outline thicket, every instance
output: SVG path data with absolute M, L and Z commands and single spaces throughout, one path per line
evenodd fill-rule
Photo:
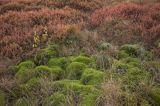
M 159 50 L 158 43 L 160 38 L 159 34 L 160 28 L 160 19 L 159 15 L 160 11 L 160 5 L 159 3 L 151 4 L 144 4 L 126 3 L 122 3 L 114 6 L 107 6 L 97 10 L 91 15 L 91 26 L 97 29 L 98 29 L 99 33 L 100 34 L 104 36 L 109 42 L 113 42 L 118 44 L 122 44 L 132 42 L 141 42 L 150 48 L 157 48 L 157 52 Z

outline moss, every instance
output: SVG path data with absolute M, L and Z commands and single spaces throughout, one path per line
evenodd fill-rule
M 15 104 L 15 106 L 30 106 L 27 100 L 23 98 L 21 98 L 17 100 Z
M 160 104 L 160 87 L 155 87 L 151 90 L 150 95 L 150 97 L 153 99 L 157 106 L 159 106 Z
M 98 84 L 99 84 L 103 81 L 105 74 L 104 72 L 99 71 L 92 69 L 85 69 L 85 70 L 82 75 L 81 80 L 83 84 L 93 85 Z
M 26 60 L 28 61 L 21 62 L 17 67 L 19 71 L 21 68 L 33 68 L 35 66 L 33 62 L 31 60 Z
M 34 60 L 37 64 L 46 64 L 50 58 L 58 56 L 58 52 L 59 53 L 57 49 L 58 49 L 58 46 L 54 45 L 49 45 L 48 47 L 40 50 L 36 53 Z
M 66 105 L 66 100 L 67 102 L 66 98 L 67 97 L 63 94 L 59 92 L 57 92 L 47 98 L 45 100 L 43 105 L 46 106 L 62 106 Z
M 5 93 L 4 92 L 0 90 L 0 104 L 1 106 L 5 106 Z
M 27 81 L 33 77 L 35 76 L 35 70 L 31 69 L 27 69 L 24 67 L 23 67 L 16 73 L 15 77 L 18 82 L 23 83 Z
M 67 57 L 64 57 L 60 58 L 53 58 L 49 60 L 48 65 L 49 67 L 58 66 L 65 70 L 67 65 L 69 64 L 69 59 L 65 58 Z
M 87 65 L 91 64 L 93 61 L 91 58 L 84 56 L 79 56 L 75 58 L 74 57 L 73 62 L 79 62 L 83 63 Z
M 69 73 L 68 76 L 69 79 L 80 79 L 81 75 L 82 74 L 84 69 L 87 67 L 84 63 L 77 62 L 73 62 L 67 66 L 67 72 Z M 66 72 L 66 74 L 67 74 L 67 73 Z

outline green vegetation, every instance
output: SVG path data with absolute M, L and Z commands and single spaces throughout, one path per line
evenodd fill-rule
M 15 104 L 15 106 L 29 106 L 29 104 L 25 99 L 21 98 L 17 100 Z
M 160 35 L 160 4 L 159 0 L 0 0 L 0 83 L 0 106 L 160 106 Z
M 121 49 L 115 52 L 119 57 L 119 58 L 112 56 L 103 54 L 95 55 L 86 55 L 85 53 L 80 55 L 65 56 L 55 55 L 55 51 L 51 50 L 48 56 L 46 55 L 48 59 L 44 62 L 39 62 L 36 66 L 32 61 L 28 60 L 23 62 L 16 66 L 17 71 L 15 75 L 16 80 L 20 82 L 19 85 L 14 93 L 18 92 L 15 102 L 15 106 L 30 106 L 35 102 L 40 99 L 38 95 L 42 95 L 43 100 L 39 103 L 45 106 L 52 106 L 50 105 L 60 106 L 77 104 L 79 106 L 93 106 L 98 103 L 99 104 L 105 104 L 105 101 L 109 100 L 112 105 L 112 96 L 114 96 L 116 104 L 115 105 L 121 104 L 122 97 L 125 104 L 134 105 L 138 103 L 144 106 L 150 106 L 150 103 L 155 103 L 153 104 L 159 105 L 159 93 L 160 93 L 158 84 L 159 82 L 159 71 L 160 67 L 159 61 L 154 60 L 150 60 L 143 62 L 139 51 L 142 46 L 136 45 L 127 44 L 119 48 Z M 0 98 L 1 102 L 5 102 L 4 95 L 1 94 Z M 24 97 L 29 95 L 34 99 L 32 100 Z M 154 81 L 154 85 L 148 85 L 151 80 Z M 111 79 L 111 83 L 106 83 L 109 84 L 102 88 L 106 82 L 110 81 Z M 113 80 L 120 82 L 114 85 Z M 149 86 L 147 90 L 146 90 L 145 86 Z M 141 95 L 139 92 L 143 92 Z M 143 55 L 146 57 L 148 55 Z M 158 87 L 153 87 L 156 85 Z M 140 95 L 140 97 L 135 95 Z M 43 50 L 47 48 L 41 49 Z M 51 57 L 49 56 L 51 53 Z M 149 97 L 145 95 L 149 95 Z M 100 96 L 104 95 L 104 97 Z M 140 99 L 139 101 L 136 100 Z
M 92 85 L 93 83 L 93 85 L 97 84 L 101 84 L 102 80 L 103 81 L 105 74 L 106 73 L 93 69 L 85 69 L 82 75 L 81 80 L 83 84 Z
M 46 99 L 43 105 L 48 106 L 61 106 L 66 105 L 66 96 L 64 94 L 57 92 L 55 93 L 49 97 L 47 98 Z
M 58 66 L 65 70 L 67 66 L 70 62 L 69 59 L 65 58 L 67 57 L 64 57 L 60 58 L 51 58 L 48 63 L 48 66 L 51 67 Z
M 74 57 L 73 62 L 80 62 L 85 64 L 88 65 L 93 63 L 93 59 L 90 58 L 85 56 L 79 56 L 75 58 Z
M 4 92 L 0 90 L 0 102 L 1 106 L 5 106 L 5 93 Z
M 67 66 L 67 68 L 68 78 L 73 79 L 80 79 L 81 76 L 84 70 L 87 66 L 83 63 L 77 62 L 73 62 Z
M 58 46 L 56 45 L 52 45 L 54 44 L 50 45 L 46 48 L 42 49 L 38 51 L 34 58 L 34 61 L 38 64 L 46 64 L 50 58 L 58 56 Z
M 151 90 L 150 95 L 152 99 L 153 99 L 157 106 L 160 105 L 160 89 L 157 85 L 157 87 L 155 87 Z
M 130 56 L 135 57 L 139 57 L 137 56 L 141 54 L 140 53 L 144 51 L 142 51 L 143 49 L 140 45 L 134 44 L 135 45 L 127 44 L 126 44 L 120 47 L 120 51 L 123 51 L 122 54 L 125 55 L 125 53 L 129 55 Z
M 34 67 L 34 63 L 30 60 L 26 60 L 28 61 L 21 62 L 17 67 L 18 70 L 22 69 L 23 67 L 23 69 L 28 68 L 33 68 Z

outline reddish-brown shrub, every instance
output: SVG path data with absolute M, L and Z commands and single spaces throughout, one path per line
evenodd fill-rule
M 0 9 L 0 14 L 4 13 L 8 11 L 19 11 L 25 8 L 25 5 L 16 3 L 7 3 L 9 4 L 2 5 Z
M 5 9 L 5 13 L 8 10 L 16 10 L 16 8 L 14 7 L 20 8 L 20 6 L 24 5 L 25 7 L 24 6 L 23 10 L 27 10 L 25 9 L 29 7 L 31 8 L 32 7 L 36 7 L 35 9 L 37 9 L 37 7 L 42 6 L 44 7 L 51 8 L 62 8 L 68 6 L 71 8 L 78 9 L 76 10 L 81 10 L 86 12 L 87 11 L 92 11 L 98 8 L 100 8 L 100 7 L 105 4 L 103 4 L 105 0 L 10 0 L 10 1 L 5 4 L 7 5 L 2 6 L 1 10 L 3 13 Z M 14 9 L 11 9 L 12 8 Z
M 101 30 L 100 31 L 102 35 L 106 35 L 106 38 L 112 38 L 112 41 L 115 41 L 121 43 L 132 42 L 130 41 L 137 42 L 141 41 L 143 42 L 148 46 L 154 46 L 152 45 L 155 40 L 160 38 L 159 34 L 160 16 L 160 3 L 150 4 L 151 5 L 146 4 L 142 4 L 128 3 L 123 3 L 125 4 L 121 4 L 114 6 L 102 7 L 104 8 L 95 11 L 91 16 L 91 23 L 92 27 L 96 27 Z M 112 25 L 106 26 L 106 23 L 113 23 Z M 116 22 L 114 22 L 118 20 L 117 19 L 121 21 Z M 123 37 L 120 36 L 122 33 Z
M 45 8 L 41 10 L 38 10 L 38 12 L 34 11 L 22 12 L 24 11 L 18 12 L 9 12 L 2 15 L 0 17 L 0 55 L 5 56 L 9 56 L 9 57 L 21 55 L 26 51 L 32 49 L 33 35 L 35 31 L 38 32 L 38 33 L 40 36 L 42 32 L 44 27 L 47 27 L 49 36 L 54 36 L 57 34 L 56 29 L 57 26 L 60 25 L 70 25 L 74 24 L 78 25 L 82 23 L 84 23 L 87 18 L 87 16 L 82 13 L 81 12 L 70 8 L 66 8 L 54 10 L 46 9 Z M 15 44 L 17 45 L 12 46 L 10 45 Z

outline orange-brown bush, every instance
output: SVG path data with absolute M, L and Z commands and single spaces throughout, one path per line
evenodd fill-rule
M 160 38 L 160 3 L 150 4 L 151 5 L 146 4 L 142 4 L 128 3 L 123 3 L 125 4 L 121 4 L 114 6 L 110 6 L 104 7 L 100 9 L 95 11 L 91 16 L 91 23 L 92 27 L 97 27 L 103 35 L 105 35 L 107 39 L 109 38 L 110 40 L 115 41 L 120 43 L 137 42 L 141 41 L 145 43 L 147 46 L 151 47 L 156 40 Z
M 0 16 L 0 55 L 5 56 L 13 57 L 14 56 L 19 56 L 26 51 L 32 49 L 33 38 L 33 34 L 35 31 L 38 32 L 39 35 L 41 35 L 44 27 L 47 27 L 48 31 L 48 33 L 50 36 L 54 36 L 57 34 L 56 29 L 57 31 L 57 26 L 63 26 L 68 24 L 69 25 L 75 24 L 78 26 L 79 24 L 83 24 L 84 22 L 87 18 L 88 17 L 79 11 L 69 8 L 65 7 L 67 8 L 52 10 L 48 9 L 44 9 L 46 8 L 36 11 L 32 11 L 22 12 L 24 11 L 18 12 L 8 12 Z
M 92 11 L 96 9 L 101 7 L 103 4 L 104 0 L 10 0 L 10 3 L 9 1 L 7 5 L 7 3 L 3 6 L 2 6 L 0 10 L 2 14 L 5 11 L 3 10 L 7 11 L 11 10 L 13 11 L 18 9 L 16 8 L 19 8 L 23 6 L 24 7 L 23 10 L 26 10 L 26 8 L 31 7 L 29 8 L 34 7 L 41 6 L 49 8 L 62 8 L 66 6 L 68 6 L 75 9 L 81 10 L 86 12 L 87 11 Z M 12 8 L 14 9 L 11 9 Z

